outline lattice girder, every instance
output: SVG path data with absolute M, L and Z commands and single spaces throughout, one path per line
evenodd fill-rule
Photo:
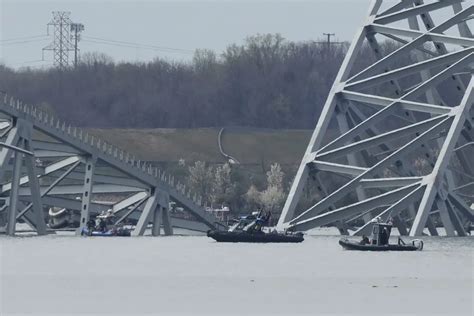
M 215 227 L 219 220 L 205 210 L 202 200 L 168 174 L 149 163 L 138 159 L 133 155 L 89 133 L 85 130 L 71 126 L 35 106 L 29 106 L 4 94 L 0 101 L 0 229 L 0 233 L 15 234 L 17 220 L 22 219 L 41 235 L 50 230 L 45 224 L 44 207 L 71 210 L 81 213 L 77 233 L 85 226 L 90 216 L 109 209 L 116 216 L 117 224 L 129 219 L 137 222 L 133 234 L 142 236 L 148 226 L 152 223 L 152 235 L 158 235 L 162 225 L 166 234 L 172 234 L 172 226 L 201 231 L 206 231 Z M 189 215 L 170 219 L 170 201 L 183 208 Z
M 470 206 L 474 201 L 474 196 L 466 193 L 474 183 L 473 143 L 474 63 L 474 41 L 469 25 L 474 17 L 474 4 L 460 0 L 434 1 L 404 0 L 394 5 L 391 1 L 378 0 L 372 3 L 367 22 L 356 34 L 334 83 L 292 185 L 278 224 L 281 229 L 305 230 L 327 225 L 352 228 L 354 234 L 365 234 L 371 229 L 370 220 L 378 216 L 385 220 L 392 219 L 402 233 L 408 233 L 413 236 L 421 235 L 426 226 L 432 235 L 437 235 L 436 224 L 444 226 L 447 236 L 464 236 L 470 228 L 474 213 Z M 311 207 L 301 208 L 302 192 L 316 181 L 321 195 Z M 377 61 L 361 68 L 360 64 L 369 49 L 373 52 Z M 398 43 L 393 45 L 381 42 L 380 38 Z

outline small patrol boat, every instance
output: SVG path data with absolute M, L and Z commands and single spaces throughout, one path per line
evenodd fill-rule
M 103 237 L 127 237 L 131 236 L 131 230 L 127 228 L 119 226 L 115 224 L 114 215 L 111 210 L 107 211 L 97 215 L 95 222 L 92 218 L 87 223 L 87 227 L 82 228 L 81 234 L 82 236 Z
M 342 238 L 339 243 L 344 249 L 348 250 L 371 251 L 421 251 L 423 248 L 423 241 L 418 239 L 413 240 L 411 244 L 406 244 L 399 236 L 397 244 L 390 244 L 389 241 L 392 225 L 389 223 L 373 223 L 372 233 L 370 239 L 364 235 L 361 241 L 356 241 L 350 240 L 346 238 Z
M 262 215 L 262 212 L 256 212 L 252 214 L 238 218 L 240 219 L 226 231 L 211 230 L 207 232 L 207 236 L 219 242 L 227 242 L 264 243 L 299 243 L 304 241 L 303 233 L 299 232 L 294 233 L 288 232 L 280 233 L 275 230 L 270 232 L 264 232 L 262 228 L 268 221 L 270 217 L 270 214 Z
M 131 236 L 131 231 L 128 229 L 122 228 L 112 229 L 104 231 L 98 230 L 89 230 L 88 228 L 84 228 L 81 232 L 82 237 L 83 236 L 102 237 L 127 237 Z

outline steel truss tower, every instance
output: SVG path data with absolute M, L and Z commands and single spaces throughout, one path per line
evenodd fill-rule
M 52 11 L 53 16 L 52 20 L 48 24 L 48 34 L 49 32 L 49 27 L 52 26 L 54 30 L 53 31 L 53 42 L 42 50 L 52 50 L 54 54 L 54 65 L 60 69 L 63 69 L 69 66 L 69 51 L 75 50 L 75 47 L 71 39 L 71 25 L 70 12 L 62 11 Z M 77 37 L 77 31 L 76 34 Z
M 438 235 L 436 226 L 443 225 L 447 236 L 465 236 L 474 219 L 474 213 L 471 206 L 474 201 L 474 130 L 474 40 L 470 28 L 474 22 L 474 6 L 472 1 L 454 0 L 411 0 L 391 1 L 377 0 L 372 2 L 367 23 L 358 31 L 336 78 L 295 178 L 278 224 L 281 229 L 306 230 L 326 225 L 335 225 L 345 234 L 350 228 L 355 235 L 367 234 L 371 228 L 370 220 L 377 216 L 387 220 L 392 219 L 402 235 L 419 236 L 427 229 L 431 235 Z M 374 54 L 376 61 L 368 63 L 368 53 Z

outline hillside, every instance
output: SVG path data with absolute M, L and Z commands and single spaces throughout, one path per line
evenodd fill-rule
M 109 142 L 136 154 L 139 159 L 160 162 L 175 162 L 182 158 L 189 162 L 199 160 L 217 163 L 227 160 L 219 153 L 218 138 L 219 128 L 201 128 L 199 129 L 91 129 L 91 133 L 99 136 Z M 309 141 L 311 130 L 277 130 L 246 128 L 232 128 L 225 130 L 222 136 L 222 142 L 225 152 L 236 158 L 243 164 L 257 164 L 275 162 L 285 165 L 298 164 Z

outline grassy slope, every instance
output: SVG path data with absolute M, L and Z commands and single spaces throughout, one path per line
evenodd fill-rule
M 218 134 L 220 129 L 216 128 L 204 128 L 200 129 L 115 129 L 91 130 L 91 132 L 111 143 L 127 150 L 143 160 L 156 161 L 176 161 L 182 158 L 188 161 L 201 160 L 211 162 L 223 162 L 225 158 L 220 154 L 217 141 Z M 312 132 L 308 130 L 275 130 L 259 129 L 234 128 L 225 130 L 222 140 L 225 152 L 229 154 L 245 164 L 259 164 L 263 161 L 267 162 L 277 162 L 281 164 L 298 164 L 309 141 Z

